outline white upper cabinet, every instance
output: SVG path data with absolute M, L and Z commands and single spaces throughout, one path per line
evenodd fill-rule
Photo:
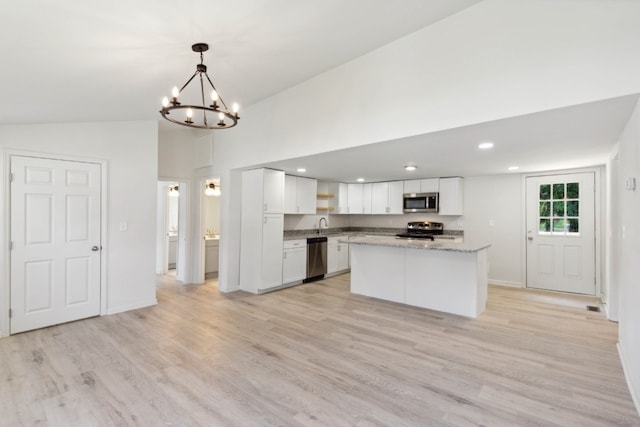
M 390 182 L 372 183 L 371 200 L 371 214 L 403 214 L 402 204 L 403 204 L 404 181 L 394 181 Z
M 386 214 L 388 205 L 388 196 L 389 186 L 387 182 L 381 182 L 377 183 L 372 183 L 372 203 L 371 214 Z
M 404 181 L 404 193 L 424 193 L 439 192 L 439 178 L 430 178 L 428 179 L 424 179 L 410 180 Z
M 285 175 L 284 198 L 284 213 L 288 214 L 293 213 L 297 213 L 298 208 L 297 203 L 297 177 L 289 175 Z
M 289 214 L 316 214 L 317 180 L 308 178 L 286 175 L 284 189 L 284 213 Z
M 372 185 L 374 184 L 366 183 L 368 184 L 363 184 L 363 213 L 366 214 L 371 214 L 372 212 Z
M 262 189 L 263 213 L 284 213 L 284 183 L 285 179 L 284 172 L 268 169 L 259 169 L 251 172 L 257 174 L 258 181 L 262 181 Z M 256 198 L 260 196 L 255 193 Z
M 404 193 L 421 193 L 421 180 L 417 179 L 415 180 L 405 180 L 404 183 Z
M 439 183 L 439 215 L 463 215 L 464 182 L 463 178 L 459 177 L 454 177 L 452 178 L 440 178 Z
M 360 214 L 364 213 L 363 187 L 363 184 L 349 183 L 351 184 L 347 184 L 348 192 L 348 214 Z
M 335 196 L 330 200 L 330 205 L 333 214 L 348 214 L 348 185 L 345 183 L 329 183 L 328 186 L 329 192 Z

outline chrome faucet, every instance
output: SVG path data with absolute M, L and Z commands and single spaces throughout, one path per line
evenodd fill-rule
M 329 228 L 328 227 L 327 219 L 325 217 L 321 217 L 318 224 L 318 233 L 319 235 L 322 227 L 321 225 L 323 220 L 324 220 L 325 224 L 325 228 Z

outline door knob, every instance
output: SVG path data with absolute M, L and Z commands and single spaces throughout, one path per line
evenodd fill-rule
M 532 241 L 534 239 L 532 238 L 534 237 L 530 236 L 529 235 L 528 240 Z
M 94 246 L 90 249 L 93 251 L 94 251 L 94 252 L 99 250 L 99 247 L 98 246 Z

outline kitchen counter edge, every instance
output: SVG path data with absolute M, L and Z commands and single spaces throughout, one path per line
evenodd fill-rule
M 363 236 L 351 237 L 349 240 L 341 241 L 340 242 L 358 245 L 383 246 L 399 248 L 404 248 L 430 250 L 448 251 L 457 252 L 478 252 L 491 246 L 491 244 L 485 243 L 463 242 L 462 243 L 424 240 L 422 239 L 409 239 L 397 238 L 394 236 L 372 236 Z

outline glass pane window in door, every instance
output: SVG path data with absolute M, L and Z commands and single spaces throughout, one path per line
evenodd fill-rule
M 567 183 L 566 186 L 567 195 L 567 199 L 578 199 L 579 197 L 579 183 Z
M 577 218 L 570 218 L 568 219 L 567 220 L 567 232 L 572 233 L 579 233 L 579 219 Z
M 539 216 L 542 217 L 549 217 L 551 209 L 550 208 L 551 203 L 547 201 L 542 201 L 540 202 L 539 203 Z
M 554 199 L 553 204 L 553 216 L 556 217 L 564 217 L 565 215 L 565 202 L 563 201 L 555 201 Z M 554 230 L 555 232 L 555 227 Z
M 577 201 L 567 201 L 566 204 L 566 215 L 569 217 L 578 217 L 579 215 L 579 201 L 575 200 Z
M 559 184 L 553 184 L 553 199 L 564 199 L 565 197 L 565 185 L 566 184 L 563 183 Z
M 539 221 L 539 232 L 542 232 L 547 233 L 551 231 L 551 222 L 550 218 L 540 218 Z
M 542 184 L 544 185 L 540 185 L 539 198 L 541 200 L 550 200 L 551 198 L 551 185 L 549 184 Z
M 563 218 L 559 218 L 561 219 L 554 218 L 553 221 L 553 232 L 564 232 L 565 230 L 565 219 Z

